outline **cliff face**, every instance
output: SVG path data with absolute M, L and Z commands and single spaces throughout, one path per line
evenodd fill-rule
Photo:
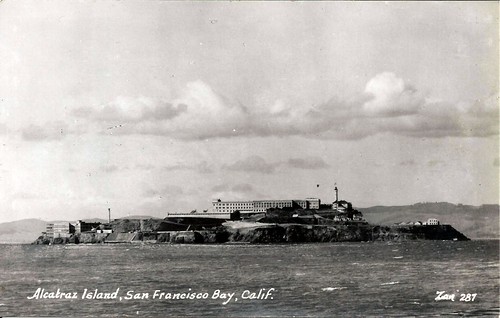
M 329 226 L 317 226 L 290 225 L 286 226 L 279 226 L 263 229 L 256 229 L 247 233 L 240 240 L 253 243 L 269 243 L 278 242 L 283 243 L 288 242 L 292 243 L 311 242 L 331 242 L 354 241 L 364 241 L 369 240 L 369 236 L 370 231 L 368 227 L 364 226 L 349 225 Z
M 38 245 L 45 244 L 66 244 L 70 243 L 75 244 L 81 243 L 76 235 L 72 235 L 69 237 L 58 237 L 54 238 L 46 236 L 47 235 L 43 235 L 39 237 L 32 244 Z
M 79 241 L 79 243 L 103 243 L 108 235 L 109 234 L 101 233 L 82 233 L 78 235 Z
M 412 225 L 398 226 L 375 226 L 363 223 L 355 224 L 319 225 L 297 224 L 267 224 L 255 223 L 255 227 L 247 227 L 237 228 L 222 226 L 206 230 L 184 231 L 173 231 L 158 233 L 154 231 L 117 232 L 111 234 L 89 233 L 84 233 L 73 235 L 67 238 L 49 238 L 41 235 L 33 244 L 100 243 L 114 243 L 147 242 L 162 243 L 214 243 L 239 242 L 259 244 L 286 243 L 338 242 L 385 241 L 398 241 L 422 239 L 429 240 L 469 240 L 467 237 L 449 225 L 417 226 Z M 130 222 L 124 222 L 128 226 Z
M 237 242 L 262 243 L 297 243 L 320 242 L 345 242 L 407 240 L 425 239 L 428 240 L 469 240 L 466 236 L 459 232 L 449 225 L 423 226 L 397 227 L 386 227 L 366 225 L 348 225 L 326 226 L 284 225 L 279 225 L 271 227 L 256 228 L 244 230 L 233 230 L 228 241 Z
M 426 226 L 377 226 L 373 227 L 373 240 L 413 240 L 417 239 L 434 240 L 460 240 L 458 241 L 470 240 L 465 235 L 458 231 L 450 225 L 428 225 Z

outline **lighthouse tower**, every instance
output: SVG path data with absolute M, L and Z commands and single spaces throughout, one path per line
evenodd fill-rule
M 338 210 L 338 189 L 336 185 L 334 189 L 335 191 L 335 210 L 339 211 Z

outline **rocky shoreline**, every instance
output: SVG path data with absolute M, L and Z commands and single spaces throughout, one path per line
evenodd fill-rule
M 232 226 L 228 225 L 221 225 L 207 229 L 179 230 L 169 231 L 162 230 L 162 220 L 148 220 L 146 229 L 140 229 L 134 226 L 134 220 L 122 220 L 120 224 L 116 224 L 114 233 L 109 234 L 88 232 L 75 234 L 62 238 L 52 238 L 45 235 L 40 236 L 33 244 L 77 244 L 116 243 L 190 243 L 201 244 L 240 243 L 263 244 L 334 242 L 392 241 L 431 240 L 451 240 L 464 241 L 470 239 L 449 225 L 434 225 L 418 226 L 414 225 L 398 226 L 387 226 L 371 225 L 366 223 L 354 224 L 322 225 L 294 224 L 264 224 L 254 223 L 254 226 L 241 227 L 233 226 L 238 222 L 233 222 Z

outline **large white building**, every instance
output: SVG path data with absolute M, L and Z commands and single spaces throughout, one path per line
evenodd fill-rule
M 238 211 L 243 214 L 260 213 L 264 213 L 270 208 L 283 208 L 288 207 L 299 206 L 304 209 L 319 209 L 320 205 L 320 199 L 314 198 L 307 198 L 304 200 L 266 200 L 244 201 L 223 201 L 219 199 L 212 201 L 213 212 L 218 213 L 231 213 Z
M 47 236 L 56 238 L 59 237 L 70 237 L 75 231 L 75 227 L 71 224 L 68 222 L 56 222 L 52 223 L 47 223 L 46 226 L 46 232 Z

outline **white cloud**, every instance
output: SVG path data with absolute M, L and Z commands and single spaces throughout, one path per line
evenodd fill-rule
M 134 98 L 119 96 L 111 103 L 94 107 L 81 107 L 74 110 L 73 116 L 87 118 L 95 121 L 99 121 L 111 123 L 136 123 L 144 121 L 158 121 L 171 119 L 179 115 L 186 110 L 186 105 L 179 103 L 173 104 L 160 100 L 143 97 Z
M 196 140 L 214 138 L 226 138 L 248 136 L 302 136 L 310 138 L 339 139 L 359 139 L 372 135 L 383 133 L 420 137 L 430 137 L 465 136 L 482 137 L 498 134 L 498 105 L 497 96 L 490 96 L 484 100 L 455 102 L 438 100 L 422 94 L 393 73 L 385 72 L 375 76 L 368 81 L 363 92 L 348 99 L 342 99 L 335 96 L 325 103 L 318 106 L 307 105 L 292 107 L 280 99 L 267 99 L 270 103 L 267 107 L 260 102 L 254 106 L 247 106 L 227 98 L 213 90 L 211 86 L 201 81 L 189 82 L 178 98 L 168 101 L 159 101 L 142 97 L 134 99 L 122 97 L 107 105 L 93 108 L 76 109 L 75 116 L 91 119 L 98 122 L 105 122 L 108 127 L 120 129 L 108 129 L 108 134 L 140 134 L 157 135 L 186 140 Z
M 384 116 L 398 116 L 410 114 L 415 114 L 420 106 L 422 105 L 423 99 L 415 90 L 405 84 L 402 78 L 398 78 L 394 73 L 386 72 L 377 75 L 366 84 L 365 93 L 369 94 L 374 97 L 363 104 L 363 110 L 369 115 Z

